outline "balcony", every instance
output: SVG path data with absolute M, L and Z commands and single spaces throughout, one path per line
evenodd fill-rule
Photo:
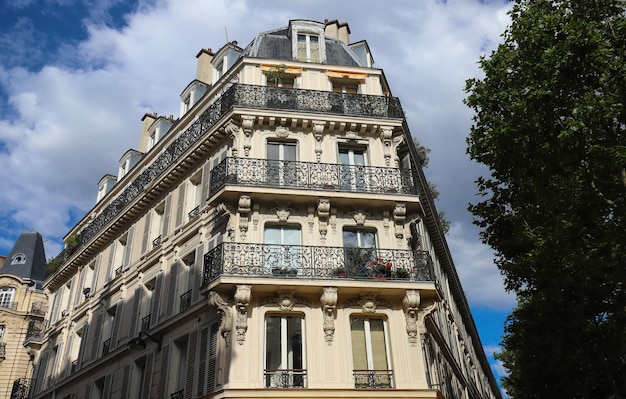
M 147 332 L 150 330 L 151 318 L 151 314 L 149 314 L 141 319 L 141 332 Z
M 173 393 L 170 395 L 170 399 L 183 399 L 184 397 L 184 389 Z
M 268 388 L 305 388 L 306 370 L 302 369 L 265 369 L 264 374 L 266 386 Z
M 282 278 L 367 280 L 414 281 L 427 282 L 434 281 L 431 261 L 427 251 L 368 248 L 355 248 L 312 246 L 304 246 L 234 243 L 222 243 L 204 255 L 203 285 L 208 284 L 222 276 L 271 277 Z
M 180 311 L 181 313 L 188 309 L 191 305 L 192 301 L 192 290 L 188 290 L 188 291 L 181 295 L 180 298 Z
M 32 315 L 45 316 L 45 314 L 47 310 L 47 303 L 45 302 L 33 302 L 31 306 L 31 313 Z
M 111 339 L 109 338 L 103 342 L 102 353 L 103 358 L 106 354 L 107 356 L 110 351 L 111 343 Z
M 46 320 L 31 320 L 29 323 L 24 341 L 24 345 L 31 341 L 39 341 L 43 340 L 43 335 L 44 337 L 43 331 L 45 330 L 47 322 Z
M 319 163 L 228 157 L 211 170 L 211 178 L 210 195 L 214 194 L 226 185 L 261 186 L 282 187 L 304 189 L 377 193 L 395 193 L 411 195 L 417 195 L 418 191 L 410 170 L 395 168 Z
M 392 388 L 393 371 L 389 370 L 354 370 L 353 372 L 355 383 L 355 388 L 379 388 Z
M 14 381 L 12 387 L 10 399 L 26 399 L 30 397 L 29 395 L 31 386 L 34 386 L 36 380 L 27 378 L 21 378 Z

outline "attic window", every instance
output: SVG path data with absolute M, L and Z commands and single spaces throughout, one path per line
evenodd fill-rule
M 317 63 L 321 63 L 320 54 L 320 38 L 318 35 L 299 33 L 297 36 L 297 60 L 299 61 Z
M 22 253 L 17 253 L 13 255 L 11 259 L 11 265 L 16 265 L 25 264 L 26 262 L 26 255 Z

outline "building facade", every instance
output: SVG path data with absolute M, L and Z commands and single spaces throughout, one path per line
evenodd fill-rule
M 6 399 L 27 394 L 30 388 L 31 376 L 35 359 L 42 337 L 48 300 L 43 291 L 42 284 L 45 274 L 46 261 L 42 236 L 36 232 L 27 232 L 21 234 L 0 268 L 0 399 Z
M 383 71 L 372 67 L 373 59 L 366 41 L 350 43 L 347 23 L 293 20 L 285 27 L 258 34 L 245 49 L 231 41 L 214 53 L 210 48 L 197 53 L 197 76 L 182 92 L 179 118 L 144 114 L 138 150 L 128 150 L 121 159 L 117 175 L 106 175 L 100 180 L 96 204 L 66 236 L 72 244 L 56 258 L 58 269 L 43 282 L 51 297 L 49 322 L 38 358 L 31 394 L 37 398 L 240 398 L 335 397 L 496 398 L 501 397 L 485 356 L 434 208 L 399 100 L 391 95 Z

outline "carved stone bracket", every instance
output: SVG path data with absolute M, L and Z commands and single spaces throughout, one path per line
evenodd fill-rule
M 244 150 L 244 154 L 247 158 L 249 155 L 251 147 L 251 138 L 253 131 L 254 126 L 256 117 L 247 115 L 242 115 L 242 128 L 245 136 L 243 146 Z
M 323 329 L 324 329 L 325 337 L 326 342 L 330 345 L 332 343 L 335 330 L 334 321 L 336 317 L 337 293 L 337 287 L 324 287 L 322 295 L 320 299 L 321 304 L 324 318 Z
M 404 143 L 404 136 L 400 135 L 395 137 L 392 140 L 392 154 L 394 154 L 394 164 L 391 166 L 396 167 L 396 168 L 400 166 L 400 160 L 397 154 L 397 149 L 400 145 Z
M 425 321 L 426 317 L 433 313 L 437 307 L 437 303 L 433 300 L 421 303 L 423 304 L 418 314 L 418 330 L 423 341 L 427 336 L 428 332 L 425 325 Z
M 346 302 L 346 307 L 359 306 L 364 313 L 375 313 L 378 307 L 386 307 L 391 308 L 391 304 L 386 301 L 378 298 L 378 294 L 370 292 L 371 293 L 363 293 L 358 297 Z
M 287 222 L 291 212 L 291 209 L 286 206 L 281 206 L 275 209 L 276 213 L 276 215 L 281 223 Z
M 362 226 L 363 226 L 367 218 L 367 214 L 364 211 L 358 210 L 353 213 L 353 217 L 357 225 Z
M 393 212 L 393 217 L 395 224 L 395 236 L 399 239 L 403 238 L 404 234 L 404 223 L 406 219 L 406 214 L 407 212 L 405 203 L 396 203 Z
M 245 340 L 245 335 L 248 327 L 247 323 L 248 315 L 248 308 L 251 296 L 251 285 L 237 285 L 234 297 L 237 314 L 236 324 L 235 325 L 237 334 L 236 336 L 236 340 L 239 345 L 243 344 Z
M 239 126 L 235 123 L 233 119 L 230 119 L 223 125 L 222 129 L 225 134 L 229 137 L 232 143 L 231 150 L 232 157 L 236 157 L 238 152 L 238 134 L 240 130 Z
M 327 233 L 327 229 L 330 212 L 331 206 L 329 199 L 319 198 L 317 209 L 319 224 L 320 236 L 325 237 Z
M 418 340 L 417 341 L 418 327 L 418 319 L 420 300 L 420 295 L 418 290 L 406 290 L 404 299 L 403 300 L 403 305 L 406 321 L 406 329 L 408 337 L 408 340 L 411 345 L 416 345 Z
M 295 304 L 301 304 L 306 306 L 310 306 L 308 300 L 305 298 L 295 296 L 295 291 L 287 290 L 278 290 L 275 296 L 270 298 L 265 299 L 262 303 L 262 306 L 269 303 L 273 303 L 277 305 L 281 311 L 292 311 Z
M 285 126 L 277 126 L 275 130 L 275 133 L 277 137 L 282 138 L 286 138 L 289 136 L 290 132 L 289 128 Z
M 312 120 L 313 127 L 312 132 L 315 139 L 315 145 L 316 161 L 319 162 L 321 161 L 322 147 L 323 133 L 325 125 L 325 121 Z
M 383 144 L 383 151 L 385 160 L 385 164 L 389 167 L 391 163 L 392 145 L 392 139 L 393 127 L 388 126 L 381 127 L 380 137 Z
M 246 195 L 241 195 L 239 199 L 238 205 L 239 219 L 239 228 L 243 238 L 245 238 L 245 234 L 246 234 L 248 230 L 249 220 L 249 215 L 251 211 L 251 200 L 250 196 Z
M 213 306 L 217 307 L 217 312 L 222 315 L 220 326 L 220 333 L 225 340 L 226 346 L 230 346 L 231 339 L 232 323 L 232 310 L 227 301 L 222 298 L 217 292 L 212 291 L 209 293 L 208 302 L 209 306 Z

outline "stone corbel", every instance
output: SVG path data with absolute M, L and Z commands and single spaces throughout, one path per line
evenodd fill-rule
M 396 203 L 393 212 L 393 217 L 395 224 L 395 236 L 399 239 L 403 238 L 404 234 L 404 223 L 406 219 L 406 214 L 407 212 L 405 203 Z
M 230 346 L 231 339 L 232 321 L 232 310 L 227 301 L 222 298 L 216 291 L 212 291 L 209 293 L 208 302 L 209 306 L 213 306 L 217 307 L 217 312 L 221 314 L 220 333 L 225 340 L 226 346 Z
M 256 118 L 254 116 L 244 115 L 240 118 L 242 118 L 242 129 L 244 133 L 244 141 L 243 146 L 244 150 L 244 154 L 247 158 L 249 155 L 251 147 L 251 139 Z
M 277 218 L 278 218 L 279 222 L 283 223 L 287 222 L 287 221 L 290 216 L 291 209 L 286 206 L 281 206 L 275 209 Z
M 319 222 L 319 228 L 321 236 L 324 237 L 326 236 L 328 223 L 331 207 L 329 199 L 319 199 L 317 209 L 318 216 Z
M 317 163 L 321 161 L 323 132 L 325 125 L 325 121 L 314 120 L 312 121 L 313 127 L 312 132 L 315 139 L 315 149 Z
M 305 298 L 295 296 L 295 291 L 291 290 L 278 290 L 274 297 L 265 299 L 260 305 L 264 305 L 269 303 L 273 303 L 277 305 L 281 311 L 292 311 L 294 306 L 297 304 L 302 304 L 306 306 L 310 306 L 309 301 Z
M 392 140 L 392 154 L 394 154 L 394 163 L 393 167 L 397 167 L 396 168 L 400 166 L 400 160 L 397 154 L 397 150 L 400 145 L 404 143 L 404 136 L 400 135 L 395 137 Z
M 367 218 L 367 216 L 365 212 L 360 210 L 358 210 L 353 213 L 353 217 L 355 221 L 358 226 L 363 226 Z
M 229 137 L 232 143 L 231 150 L 232 157 L 236 157 L 238 152 L 238 134 L 240 130 L 239 126 L 235 123 L 232 118 L 223 125 L 222 129 L 225 134 Z
M 380 137 L 383 144 L 383 152 L 386 166 L 390 166 L 391 162 L 392 146 L 391 147 L 392 142 L 392 138 L 393 128 L 389 126 L 382 126 L 380 133 Z
M 337 287 L 324 287 L 322 295 L 320 299 L 321 304 L 324 318 L 323 327 L 325 335 L 325 340 L 329 345 L 332 343 L 335 330 L 334 321 L 336 317 L 337 293 Z
M 418 320 L 420 300 L 420 295 L 418 290 L 406 290 L 404 299 L 403 300 L 403 305 L 406 321 L 406 329 L 408 337 L 408 340 L 411 345 L 416 345 L 418 341 L 417 337 L 418 333 Z
M 236 340 L 239 345 L 243 344 L 245 340 L 245 335 L 248 327 L 247 323 L 248 315 L 248 308 L 251 296 L 251 285 L 237 285 L 234 297 L 237 313 L 236 326 Z
M 246 195 L 241 195 L 239 199 L 238 205 L 239 221 L 239 228 L 243 239 L 248 231 L 249 219 L 249 215 L 251 211 L 251 200 L 250 196 Z
M 435 311 L 437 307 L 437 302 L 431 300 L 426 302 L 422 302 L 422 306 L 418 313 L 418 331 L 423 341 L 428 335 L 428 331 L 425 325 L 425 319 Z

